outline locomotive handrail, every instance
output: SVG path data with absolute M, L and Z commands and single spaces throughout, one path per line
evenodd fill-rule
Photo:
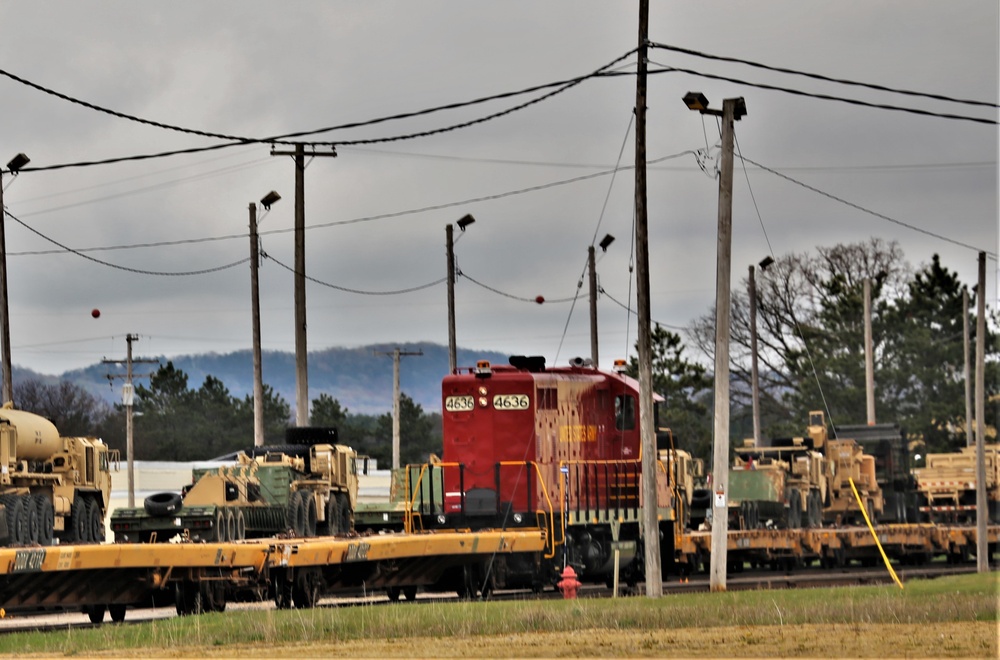
M 501 461 L 496 464 L 501 467 L 505 465 L 517 465 L 522 466 L 527 463 L 534 468 L 538 478 L 538 482 L 541 487 L 543 495 L 548 506 L 548 521 L 553 521 L 554 517 L 554 509 L 543 478 L 536 461 Z M 551 539 L 551 554 L 546 553 L 545 558 L 549 559 L 554 557 L 556 548 L 560 543 L 565 543 L 565 527 L 561 539 L 556 539 L 554 521 L 546 525 L 547 538 Z M 535 508 L 536 520 L 539 512 L 545 517 L 546 510 Z
M 616 492 L 615 503 L 615 515 L 620 517 L 622 508 L 620 492 L 628 487 L 628 473 L 625 469 L 625 486 L 621 482 L 622 472 L 616 469 L 613 475 L 609 475 L 607 466 L 633 466 L 641 468 L 641 459 L 618 459 L 596 460 L 574 459 L 560 461 L 558 465 L 561 474 L 564 466 L 567 470 L 567 480 L 560 479 L 560 499 L 564 504 L 566 515 L 561 516 L 562 536 L 564 541 L 566 537 L 566 519 L 569 512 L 566 488 L 568 484 L 569 467 L 573 465 L 582 466 L 604 467 L 605 504 L 610 509 L 612 478 Z M 589 470 L 584 470 L 584 479 L 588 482 L 584 489 L 586 504 L 585 508 L 589 513 L 590 507 L 590 499 Z M 641 469 L 636 469 L 633 473 L 636 477 L 636 506 L 627 508 L 634 508 L 638 517 L 638 485 L 641 478 Z M 595 489 L 595 509 L 599 509 L 599 499 Z M 577 475 L 577 485 L 581 481 Z M 595 469 L 595 478 L 599 475 Z
M 406 480 L 407 493 L 404 511 L 404 531 L 408 533 L 414 533 L 413 523 L 414 519 L 419 519 L 421 529 L 423 529 L 422 512 L 414 513 L 413 506 L 418 493 L 423 500 L 423 490 L 421 486 L 424 475 L 430 466 L 426 464 L 419 464 L 420 470 L 415 483 L 411 486 L 410 478 L 412 469 L 418 465 L 407 465 Z M 461 470 L 462 464 L 453 462 L 437 462 L 433 467 L 457 467 Z M 434 512 L 433 491 L 433 478 L 429 481 L 431 516 Z M 463 511 L 465 502 L 464 488 L 461 496 Z

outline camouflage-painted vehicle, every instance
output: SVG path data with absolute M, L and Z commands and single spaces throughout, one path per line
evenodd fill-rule
M 254 457 L 240 451 L 233 464 L 198 468 L 192 471 L 192 484 L 178 493 L 158 493 L 146 498 L 143 507 L 115 509 L 111 517 L 111 527 L 117 542 L 164 542 L 179 537 L 184 541 L 225 542 L 287 534 L 297 537 L 306 537 L 347 534 L 353 530 L 358 488 L 357 455 L 353 449 L 342 445 L 319 443 L 299 448 L 283 447 L 284 451 L 266 451 Z

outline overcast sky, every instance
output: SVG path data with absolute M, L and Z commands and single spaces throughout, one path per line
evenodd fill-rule
M 448 341 L 445 283 L 401 295 L 370 295 L 337 290 L 324 284 L 372 293 L 421 287 L 446 276 L 445 226 L 470 212 L 477 220 L 457 241 L 457 337 L 464 348 L 544 355 L 550 363 L 590 354 L 586 284 L 572 306 L 590 243 L 610 232 L 617 239 L 597 265 L 605 295 L 599 302 L 602 365 L 627 354 L 636 340 L 636 322 L 619 304 L 632 299 L 633 170 L 608 171 L 634 163 L 635 76 L 593 78 L 524 109 L 470 127 L 413 139 L 338 147 L 338 157 L 311 159 L 306 174 L 307 275 L 307 297 L 309 350 L 383 342 Z M 636 47 L 638 1 L 240 2 L 28 2 L 0 4 L 0 70 L 43 87 L 116 112 L 187 129 L 257 138 L 367 121 L 574 78 L 606 66 Z M 680 102 L 686 91 L 702 91 L 717 108 L 725 97 L 744 96 L 748 113 L 735 127 L 739 150 L 746 157 L 835 197 L 936 236 L 910 229 L 737 161 L 733 206 L 733 285 L 761 258 L 876 237 L 898 241 L 913 266 L 929 262 L 934 252 L 969 285 L 975 282 L 977 251 L 998 252 L 998 126 L 853 105 L 753 87 L 751 83 L 995 121 L 997 109 L 877 92 L 653 48 L 650 69 L 672 67 L 745 81 L 725 81 L 677 71 L 649 76 L 647 137 L 652 319 L 682 327 L 710 309 L 715 299 L 717 180 L 700 169 L 692 151 L 718 146 L 718 128 Z M 51 374 L 125 355 L 125 334 L 138 333 L 137 356 L 246 350 L 251 344 L 249 264 L 200 275 L 165 275 L 218 268 L 248 258 L 248 205 L 273 189 L 284 197 L 262 220 L 261 308 L 263 349 L 294 351 L 293 276 L 294 188 L 293 162 L 262 144 L 115 164 L 3 175 L 6 227 L 13 363 Z M 654 2 L 649 16 L 652 42 L 844 79 L 994 104 L 998 99 L 998 2 L 896 2 Z M 220 140 L 145 125 L 83 107 L 1 76 L 0 165 L 22 151 L 39 167 L 223 144 Z M 479 119 L 541 96 L 539 92 L 426 116 L 321 134 L 308 139 L 340 141 L 401 136 Z M 986 265 L 989 303 L 996 301 L 996 259 Z M 615 71 L 634 72 L 634 54 L 612 66 Z

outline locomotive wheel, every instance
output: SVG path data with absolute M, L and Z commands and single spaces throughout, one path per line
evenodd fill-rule
M 39 533 L 38 542 L 44 546 L 48 546 L 52 544 L 54 536 L 54 512 L 52 502 L 43 494 L 39 493 L 33 496 L 33 504 L 36 509 L 39 523 Z
M 807 525 L 811 528 L 818 528 L 822 526 L 822 508 L 819 492 L 813 491 L 807 495 Z

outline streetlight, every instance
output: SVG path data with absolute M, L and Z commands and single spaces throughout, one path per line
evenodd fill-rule
M 449 222 L 446 226 L 447 285 L 448 322 L 449 334 L 449 363 L 450 373 L 454 373 L 457 367 L 457 350 L 455 320 L 455 303 L 454 296 L 455 272 L 453 226 Z M 467 214 L 456 222 L 461 232 L 465 231 L 467 227 L 476 221 L 471 214 Z
M 3 195 L 2 176 L 0 176 L 0 315 L 0 323 L 2 335 L 2 365 L 3 375 L 2 382 L 1 403 L 13 402 L 12 372 L 9 319 L 8 293 L 6 259 L 5 232 L 5 212 L 3 204 Z M 19 153 L 7 163 L 7 170 L 15 176 L 30 160 L 24 153 Z
M 595 370 L 599 365 L 598 333 L 597 322 L 597 281 L 595 265 L 595 249 L 593 245 L 589 245 L 588 250 L 589 286 L 590 292 L 590 321 L 592 361 Z M 607 249 L 615 239 L 612 235 L 606 234 L 599 244 L 604 253 Z
M 716 334 L 715 361 L 715 398 L 713 468 L 713 512 L 710 577 L 710 591 L 725 591 L 728 527 L 728 505 L 726 495 L 728 487 L 729 423 L 730 404 L 729 395 L 730 274 L 731 270 L 732 208 L 734 122 L 747 114 L 743 97 L 724 99 L 722 111 L 710 109 L 707 98 L 699 92 L 689 92 L 682 98 L 688 108 L 704 114 L 722 117 L 722 154 L 720 166 L 717 253 Z
M 251 289 L 252 300 L 253 358 L 254 381 L 253 386 L 254 410 L 254 447 L 264 446 L 263 384 L 262 379 L 262 368 L 259 296 L 258 278 L 259 258 L 259 242 L 257 228 L 257 205 L 251 201 L 249 207 Z M 259 201 L 265 211 L 269 211 L 271 206 L 281 198 L 279 194 L 272 190 Z

